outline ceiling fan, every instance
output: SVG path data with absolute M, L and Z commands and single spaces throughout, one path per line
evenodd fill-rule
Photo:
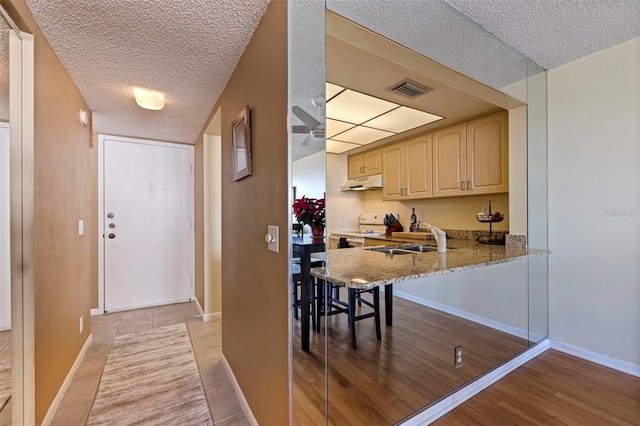
M 321 140 L 325 138 L 325 125 L 321 123 L 308 113 L 298 106 L 293 106 L 292 109 L 293 114 L 297 116 L 305 125 L 296 125 L 292 126 L 292 133 L 308 134 L 307 138 L 303 141 L 302 145 L 307 145 L 316 140 Z M 321 107 L 325 103 L 316 103 L 314 97 L 314 105 Z

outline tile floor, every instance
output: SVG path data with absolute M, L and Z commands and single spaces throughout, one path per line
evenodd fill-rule
M 11 390 L 11 331 L 0 331 L 0 395 L 10 394 Z M 7 426 L 11 424 L 11 400 L 10 398 L 0 412 L 0 426 Z M 0 398 L 0 405 L 1 405 L 5 398 Z
M 221 360 L 221 321 L 202 322 L 194 303 L 183 303 L 171 305 L 102 315 L 91 317 L 93 341 L 87 353 L 61 403 L 53 419 L 52 426 L 80 426 L 86 423 L 110 349 L 114 337 L 183 322 L 187 324 L 209 409 L 215 425 L 235 426 L 250 425 L 241 408 Z

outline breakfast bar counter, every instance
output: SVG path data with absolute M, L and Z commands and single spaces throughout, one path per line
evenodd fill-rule
M 369 289 L 380 286 L 452 272 L 518 260 L 530 256 L 541 255 L 548 251 L 542 250 L 505 247 L 501 245 L 487 245 L 468 240 L 458 240 L 452 239 L 447 241 L 447 253 L 439 253 L 434 251 L 405 254 L 388 254 L 370 250 L 372 247 L 327 250 L 327 268 L 313 268 L 311 274 L 332 283 L 350 288 Z M 435 241 L 430 242 L 435 245 Z

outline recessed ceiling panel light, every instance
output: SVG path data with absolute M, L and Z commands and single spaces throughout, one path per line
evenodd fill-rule
M 401 106 L 401 107 L 373 119 L 362 125 L 399 133 L 443 119 L 443 117 L 435 115 L 411 108 Z
M 355 126 L 354 124 L 348 123 L 341 121 L 330 119 L 326 119 L 326 138 L 330 138 L 351 128 Z
M 342 91 L 345 90 L 343 87 L 327 82 L 326 83 L 326 91 L 325 96 L 326 94 L 326 100 L 329 100 Z
M 356 124 L 360 124 L 391 110 L 398 107 L 398 105 L 387 101 L 347 89 L 327 102 L 326 111 L 327 118 L 331 118 Z
M 330 139 L 326 139 L 326 152 L 331 153 L 339 154 L 356 148 L 360 147 L 361 145 L 354 144 L 342 142 Z
M 394 133 L 376 129 L 361 126 L 357 126 L 334 137 L 333 139 L 344 142 L 355 143 L 361 145 L 365 145 L 390 136 L 394 135 Z
M 146 109 L 155 110 L 160 110 L 164 108 L 165 104 L 165 99 L 164 94 L 156 91 L 148 90 L 140 88 L 134 88 L 134 96 L 136 101 L 139 106 Z

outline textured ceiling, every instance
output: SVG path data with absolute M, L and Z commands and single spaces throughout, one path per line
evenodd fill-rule
M 269 0 L 26 0 L 44 33 L 91 108 L 95 132 L 190 143 L 194 142 L 266 9 Z M 640 35 L 640 0 L 384 0 L 326 0 L 327 8 L 356 21 L 387 37 L 471 77 L 498 89 L 521 79 L 531 70 L 527 58 L 548 69 Z M 324 1 L 289 0 L 292 20 L 297 23 L 291 26 L 291 101 L 322 120 L 324 111 L 311 105 L 311 99 L 324 91 L 324 50 L 318 48 L 324 41 Z M 137 107 L 131 93 L 135 85 L 166 92 L 168 106 L 162 111 L 146 111 Z M 292 135 L 292 155 L 294 159 L 322 150 L 321 146 L 301 147 L 305 135 Z M 292 124 L 301 124 L 293 116 Z
M 68 0 L 62 1 L 40 0 L 26 0 L 44 34 L 81 92 L 93 114 L 93 124 L 95 133 L 106 133 L 187 143 L 194 143 L 267 7 L 269 0 Z M 132 89 L 137 86 L 160 91 L 166 94 L 166 108 L 161 111 L 149 111 L 138 108 L 132 95 Z
M 445 0 L 450 4 L 502 40 L 545 69 L 550 69 L 628 40 L 640 36 L 640 0 L 459 0 Z

